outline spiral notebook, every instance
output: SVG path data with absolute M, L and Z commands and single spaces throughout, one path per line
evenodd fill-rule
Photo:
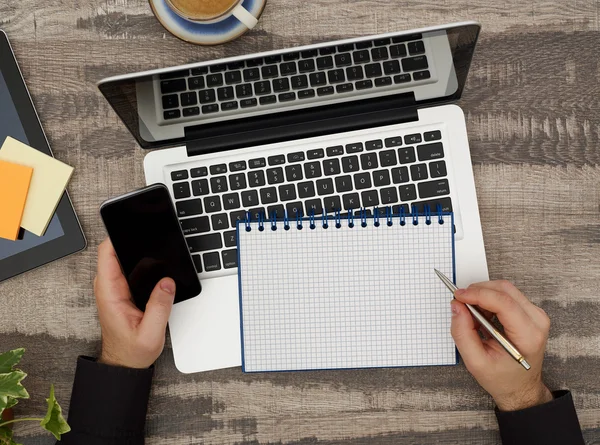
M 368 217 L 363 212 L 361 217 L 304 218 L 292 221 L 263 221 L 238 223 L 239 281 L 243 372 L 250 372 L 442 365 L 457 364 L 457 356 L 454 342 L 450 334 L 450 304 L 452 296 L 434 273 L 434 267 L 450 277 L 454 277 L 454 235 L 452 214 Z

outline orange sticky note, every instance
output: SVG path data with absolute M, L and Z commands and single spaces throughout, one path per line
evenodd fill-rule
M 33 168 L 0 160 L 0 238 L 8 239 L 13 241 L 17 239 L 18 234 L 26 202 L 30 184 L 33 172 Z

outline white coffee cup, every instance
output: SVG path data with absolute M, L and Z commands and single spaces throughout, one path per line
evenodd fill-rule
M 195 16 L 189 11 L 185 11 L 177 4 L 178 0 L 166 0 L 167 5 L 177 14 L 185 19 L 193 22 L 209 24 L 222 21 L 233 15 L 249 29 L 254 28 L 258 22 L 258 19 L 252 15 L 249 11 L 242 6 L 243 0 L 235 0 L 229 8 L 216 16 L 208 17 L 210 18 Z M 202 0 L 195 0 L 201 2 Z

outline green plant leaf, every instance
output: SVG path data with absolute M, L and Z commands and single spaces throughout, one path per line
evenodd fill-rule
M 7 397 L 7 404 L 5 408 L 6 409 L 8 409 L 14 407 L 18 402 L 19 401 L 15 398 L 11 397 Z
M 13 433 L 12 429 L 10 429 L 7 427 L 0 427 L 0 445 L 20 445 L 18 444 L 12 440 Z
M 54 386 L 51 384 L 50 395 L 46 400 L 48 404 L 48 407 L 46 415 L 40 424 L 45 429 L 54 435 L 57 440 L 61 440 L 61 435 L 70 431 L 71 429 L 62 415 L 62 411 L 60 406 L 56 400 L 54 393 Z
M 8 373 L 12 371 L 14 367 L 19 363 L 25 351 L 25 348 L 20 348 L 0 354 L 0 373 Z
M 0 373 L 0 396 L 6 396 L 14 398 L 29 398 L 29 394 L 20 382 L 28 375 L 21 370 L 16 370 L 6 373 Z

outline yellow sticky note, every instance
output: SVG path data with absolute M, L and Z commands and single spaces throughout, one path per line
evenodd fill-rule
M 17 239 L 20 226 L 25 206 L 33 170 L 32 168 L 8 162 L 0 161 L 0 237 L 14 241 Z
M 48 225 L 65 190 L 67 184 L 73 172 L 73 168 L 37 150 L 8 136 L 0 149 L 0 160 L 18 164 L 33 168 L 33 172 L 26 203 L 21 223 L 21 227 L 39 236 L 44 234 Z

